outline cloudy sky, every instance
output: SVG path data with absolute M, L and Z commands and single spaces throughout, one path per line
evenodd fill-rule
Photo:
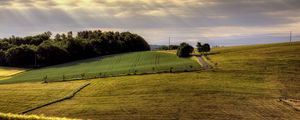
M 277 42 L 289 41 L 289 32 L 293 30 L 293 40 L 300 40 L 300 0 L 0 0 L 0 37 L 8 37 L 12 35 L 22 36 L 40 33 L 45 31 L 60 32 L 87 30 L 97 29 L 119 31 L 129 31 L 137 33 L 141 35 L 151 44 L 167 44 L 169 35 L 171 38 L 171 42 L 174 44 L 185 41 L 185 42 L 194 43 L 198 41 L 207 42 L 216 45 L 230 45 L 251 44 Z

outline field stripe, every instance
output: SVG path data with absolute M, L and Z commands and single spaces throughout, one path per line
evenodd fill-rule
M 91 84 L 92 83 L 86 83 L 84 84 L 78 88 L 73 91 L 69 94 L 64 97 L 50 102 L 36 107 L 26 110 L 22 112 L 20 112 L 20 114 L 24 114 L 37 109 L 50 105 L 55 103 L 60 102 L 65 100 L 70 99 L 73 97 L 80 91 L 84 88 Z

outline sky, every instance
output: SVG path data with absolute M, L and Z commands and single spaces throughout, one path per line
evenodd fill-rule
M 139 34 L 143 37 L 151 44 L 161 45 L 162 44 L 168 44 L 169 36 L 171 40 L 171 44 L 178 44 L 181 42 L 187 42 L 194 45 L 198 41 L 222 46 L 279 42 L 285 42 L 289 41 L 291 30 L 293 40 L 300 40 L 300 0 L 0 0 L 0 38 L 7 37 L 12 35 L 21 36 L 32 35 L 48 31 L 58 33 L 72 31 L 91 30 L 100 29 L 104 31 L 128 31 Z

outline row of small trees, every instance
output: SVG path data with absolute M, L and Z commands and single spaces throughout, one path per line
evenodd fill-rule
M 179 47 L 179 45 L 172 45 L 166 46 L 168 45 L 163 45 L 159 47 L 158 50 L 177 50 Z
M 104 55 L 120 53 L 136 51 L 141 51 L 150 50 L 150 46 L 141 36 L 127 32 L 114 32 L 110 31 L 106 32 L 102 32 L 101 30 L 97 30 L 93 31 L 82 31 L 77 33 L 77 36 L 73 37 L 73 33 L 69 32 L 66 34 L 56 34 L 53 39 L 51 38 L 52 32 L 46 32 L 35 36 L 19 37 L 12 36 L 12 37 L 0 39 L 0 65 L 5 66 L 26 67 L 41 66 L 45 66 L 57 64 L 82 59 Z
M 182 43 L 181 43 L 177 50 L 177 56 L 182 57 L 189 57 L 190 55 L 194 50 L 194 48 L 190 45 L 184 42 Z M 204 54 L 208 52 L 210 52 L 211 49 L 209 44 L 207 43 L 203 44 L 203 45 L 199 42 L 197 42 L 196 48 L 197 46 L 197 51 L 202 54 Z

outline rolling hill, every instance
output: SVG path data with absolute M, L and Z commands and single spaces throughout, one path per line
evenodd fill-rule
M 58 81 L 80 79 L 86 79 L 104 77 L 125 75 L 134 74 L 156 73 L 165 72 L 169 72 L 172 68 L 171 72 L 182 71 L 190 71 L 199 70 L 201 67 L 197 62 L 188 58 L 178 58 L 176 55 L 158 52 L 135 52 L 133 53 L 129 53 L 113 55 L 95 58 L 73 62 L 44 68 L 31 70 L 15 76 L 12 78 L 5 80 L 1 80 L 0 83 L 7 83 L 30 82 L 35 82 L 47 80 L 48 81 Z
M 7 84 L 0 85 L 1 97 L 1 104 L 6 105 L 1 108 L 0 112 L 16 112 L 13 108 L 18 108 L 27 109 L 35 105 L 29 100 L 27 95 L 32 96 L 30 99 L 37 100 L 44 98 L 58 98 L 50 95 L 56 95 L 56 90 L 67 92 L 77 88 L 76 86 L 85 83 L 90 83 L 90 85 L 80 91 L 71 99 L 49 105 L 33 111 L 26 114 L 43 114 L 49 116 L 53 116 L 84 119 L 223 119 L 237 120 L 244 119 L 284 119 L 295 120 L 300 119 L 300 112 L 296 111 L 291 107 L 280 101 L 280 98 L 287 98 L 300 99 L 300 80 L 300 42 L 296 42 L 291 45 L 287 43 L 245 46 L 217 48 L 213 49 L 207 60 L 215 65 L 213 70 L 189 72 L 171 73 L 156 74 L 100 78 L 89 80 L 70 81 L 44 84 L 38 83 L 29 83 Z M 25 84 L 27 87 L 21 87 Z M 10 99 L 16 99 L 12 102 Z M 167 63 L 172 61 L 170 59 Z M 29 87 L 31 85 L 36 87 Z

